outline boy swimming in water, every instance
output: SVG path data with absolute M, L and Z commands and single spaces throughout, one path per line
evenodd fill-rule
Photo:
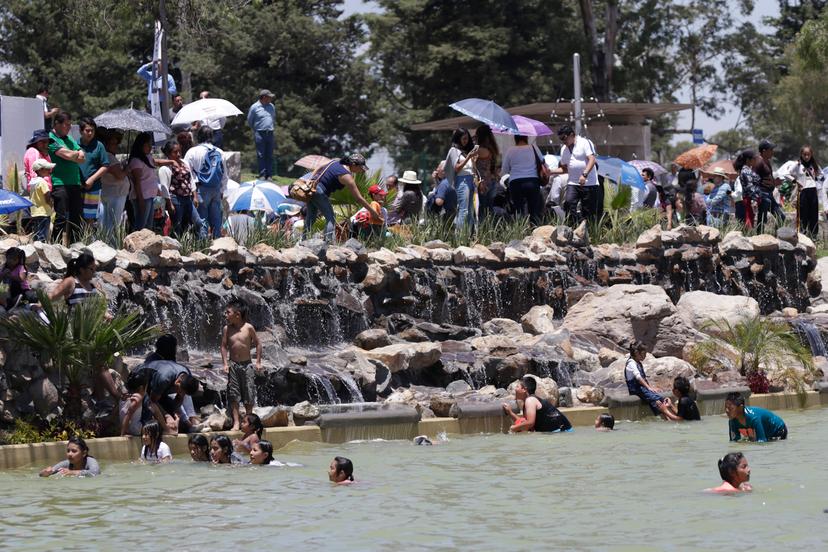
M 718 467 L 720 475 L 723 481 L 720 486 L 706 490 L 707 492 L 722 493 L 727 493 L 748 492 L 752 491 L 752 487 L 749 482 L 751 471 L 747 461 L 742 452 L 734 452 L 726 455 L 718 461 Z
M 789 432 L 783 419 L 771 411 L 757 407 L 746 407 L 744 398 L 738 392 L 728 393 L 725 402 L 725 412 L 729 419 L 729 435 L 730 441 L 738 441 L 742 439 L 759 442 L 764 442 L 777 439 L 785 440 Z

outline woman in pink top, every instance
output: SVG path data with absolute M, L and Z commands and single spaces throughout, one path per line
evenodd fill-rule
M 32 168 L 35 161 L 39 159 L 43 159 L 51 163 L 50 157 L 48 153 L 48 147 L 50 139 L 47 130 L 35 130 L 32 137 L 28 142 L 26 151 L 23 159 L 24 171 L 26 179 L 26 189 L 28 189 L 28 183 L 38 176 Z M 47 175 L 43 177 L 48 183 L 51 190 L 52 185 L 51 175 Z
M 134 231 L 152 227 L 153 213 L 153 200 L 159 193 L 159 179 L 156 169 L 158 165 L 164 166 L 171 165 L 173 161 L 161 159 L 155 160 L 152 156 L 152 133 L 143 133 L 138 135 L 132 146 L 127 167 L 133 183 Z

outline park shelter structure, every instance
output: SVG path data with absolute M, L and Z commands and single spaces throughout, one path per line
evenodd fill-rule
M 651 120 L 664 114 L 677 112 L 693 108 L 691 104 L 666 103 L 594 103 L 583 102 L 582 109 L 583 135 L 592 140 L 599 154 L 629 160 L 633 159 L 650 160 L 652 155 L 651 146 Z M 574 102 L 544 102 L 504 108 L 513 115 L 521 115 L 538 120 L 556 129 L 564 124 L 574 124 Z M 411 125 L 413 131 L 451 131 L 458 127 L 464 127 L 473 130 L 480 123 L 467 116 L 460 116 Z M 536 143 L 543 149 L 548 145 L 552 150 L 555 144 L 559 144 L 557 136 L 539 137 Z

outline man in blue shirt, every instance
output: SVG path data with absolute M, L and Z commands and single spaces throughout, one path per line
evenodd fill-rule
M 250 106 L 247 117 L 248 124 L 253 131 L 257 154 L 258 168 L 258 174 L 260 179 L 270 179 L 273 175 L 273 154 L 275 145 L 274 141 L 275 109 L 273 102 L 274 94 L 265 88 L 259 92 L 259 100 Z
M 742 439 L 750 441 L 764 442 L 776 439 L 783 440 L 787 438 L 788 430 L 782 418 L 770 411 L 759 407 L 746 407 L 744 399 L 739 393 L 734 392 L 727 395 L 725 402 L 725 412 L 729 419 L 729 433 L 730 441 L 738 441 Z
M 445 177 L 444 162 L 441 162 L 437 169 L 432 174 L 432 178 L 435 183 L 435 188 L 429 195 L 426 204 L 427 211 L 433 214 L 441 215 L 446 218 L 453 219 L 457 208 L 457 192 Z
M 153 61 L 142 66 L 138 69 L 137 74 L 148 83 L 147 104 L 150 107 L 152 102 L 151 98 L 154 90 L 160 90 L 163 80 L 160 63 L 156 61 L 156 79 L 153 81 L 152 71 Z M 169 102 L 177 95 L 177 89 L 173 77 L 168 72 L 167 81 Z

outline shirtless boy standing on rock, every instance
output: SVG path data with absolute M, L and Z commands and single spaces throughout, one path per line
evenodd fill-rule
M 233 431 L 239 430 L 240 424 L 239 403 L 243 401 L 247 415 L 251 414 L 256 401 L 255 374 L 252 363 L 250 351 L 252 347 L 256 346 L 256 372 L 262 372 L 261 360 L 262 354 L 261 344 L 255 330 L 251 324 L 246 321 L 247 309 L 245 305 L 239 301 L 231 301 L 225 311 L 226 325 L 222 331 L 221 352 L 224 368 L 228 374 L 227 397 L 231 407 L 233 419 Z

